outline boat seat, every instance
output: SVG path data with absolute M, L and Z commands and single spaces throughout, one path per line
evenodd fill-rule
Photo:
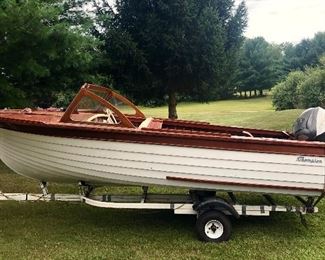
M 151 118 L 153 117 L 148 117 L 150 118 L 147 118 L 140 124 L 138 128 L 140 129 L 145 128 L 157 129 L 161 129 L 162 127 L 162 120 Z

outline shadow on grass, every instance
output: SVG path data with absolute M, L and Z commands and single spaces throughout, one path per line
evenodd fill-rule
M 231 240 L 226 243 L 218 244 L 209 244 L 198 241 L 195 232 L 195 216 L 189 215 L 174 215 L 172 211 L 148 210 L 128 210 L 96 208 L 78 203 L 50 202 L 27 202 L 23 203 L 13 202 L 1 202 L 0 207 L 0 258 L 34 258 L 60 259 L 64 258 L 81 259 L 93 258 L 106 259 L 168 259 L 195 259 L 199 258 L 216 259 L 231 259 L 244 257 L 261 259 L 262 254 L 273 251 L 273 258 L 279 254 L 283 256 L 288 247 L 291 256 L 295 257 L 300 254 L 304 244 L 312 245 L 315 249 L 319 241 L 323 241 L 324 231 L 321 225 L 324 221 L 324 215 L 308 216 L 308 220 L 311 224 L 308 231 L 302 226 L 298 216 L 293 213 L 279 213 L 266 217 L 246 217 L 233 221 L 233 232 Z
M 94 208 L 86 205 L 53 202 L 47 203 L 43 202 L 33 203 L 3 202 L 0 207 L 0 222 L 5 222 L 6 229 L 9 233 L 9 226 L 17 228 L 22 218 L 24 218 L 23 224 L 30 228 L 42 230 L 44 228 L 51 235 L 51 230 L 55 229 L 56 233 L 66 232 L 69 230 L 71 235 L 73 230 L 81 231 L 87 233 L 100 230 L 101 232 L 115 234 L 129 234 L 129 238 L 133 236 L 136 237 L 140 234 L 145 234 L 149 240 L 151 236 L 147 234 L 152 234 L 157 240 L 161 236 L 169 236 L 175 234 L 191 238 L 195 236 L 194 230 L 196 218 L 192 215 L 174 215 L 172 211 L 146 210 L 127 210 Z M 267 217 L 244 217 L 232 220 L 234 239 L 241 238 L 248 234 L 267 233 L 268 236 L 275 238 L 280 236 L 284 237 L 303 236 L 309 232 L 302 226 L 298 215 L 293 213 L 278 213 Z

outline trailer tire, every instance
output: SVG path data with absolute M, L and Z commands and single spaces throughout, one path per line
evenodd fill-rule
M 206 242 L 214 242 L 218 243 L 219 242 L 226 241 L 230 238 L 232 226 L 230 221 L 228 217 L 221 212 L 214 210 L 206 211 L 199 215 L 196 224 L 196 229 L 199 239 Z

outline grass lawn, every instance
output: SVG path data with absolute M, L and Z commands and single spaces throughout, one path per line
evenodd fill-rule
M 320 213 L 307 216 L 309 228 L 305 229 L 301 224 L 298 215 L 291 213 L 282 213 L 275 214 L 270 217 L 251 217 L 233 221 L 233 234 L 231 240 L 226 243 L 216 244 L 209 244 L 198 241 L 194 232 L 195 217 L 178 215 L 165 211 L 115 210 L 96 208 L 77 203 L 41 202 L 0 202 L 0 259 L 325 259 L 325 202 L 319 203 Z M 293 121 L 301 111 L 295 110 L 276 112 L 272 109 L 270 98 L 257 98 L 255 99 L 214 102 L 207 104 L 197 104 L 187 103 L 178 105 L 179 118 L 184 119 L 202 120 L 220 124 L 275 129 L 290 129 Z M 4 192 L 40 192 L 37 182 L 14 174 L 0 162 L 0 189 Z M 58 192 L 73 193 L 77 192 L 76 186 L 54 184 L 50 186 L 50 192 Z M 110 192 L 133 193 L 141 190 L 137 187 L 112 187 L 108 186 L 101 189 Z M 153 116 L 163 116 L 167 114 L 166 107 L 144 108 L 145 114 Z M 155 192 L 169 192 L 166 188 L 152 187 Z M 247 197 L 251 200 L 257 200 L 256 194 Z M 280 196 L 281 201 L 288 202 L 287 198 Z M 248 196 L 242 193 L 242 197 Z
M 270 129 L 291 130 L 293 122 L 302 111 L 297 109 L 293 110 L 279 111 L 275 112 L 271 102 L 271 96 L 266 96 L 268 97 L 235 100 L 219 101 L 207 103 L 182 103 L 177 105 L 178 114 L 180 119 L 207 121 L 216 124 L 250 127 Z M 140 108 L 147 116 L 161 117 L 165 117 L 168 115 L 166 107 L 159 107 L 155 108 Z

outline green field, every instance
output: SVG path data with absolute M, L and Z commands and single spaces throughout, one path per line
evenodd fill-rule
M 263 98 L 258 98 L 222 101 L 206 103 L 182 103 L 177 106 L 178 114 L 180 119 L 194 120 L 207 121 L 212 123 L 226 125 L 250 127 L 283 130 L 291 130 L 293 122 L 301 112 L 301 110 L 293 110 L 279 111 L 275 112 L 271 102 L 271 97 L 268 96 Z M 155 108 L 140 108 L 147 116 L 163 117 L 167 116 L 167 107 L 159 107 Z
M 233 221 L 233 234 L 231 240 L 225 243 L 217 244 L 209 244 L 198 241 L 194 231 L 195 217 L 178 215 L 164 211 L 114 210 L 95 208 L 77 203 L 41 202 L 0 202 L 0 259 L 286 259 L 325 259 L 325 202 L 319 203 L 320 213 L 307 216 L 308 230 L 301 225 L 299 217 L 293 213 L 278 213 L 268 217 L 255 217 L 243 218 Z M 187 103 L 178 105 L 178 111 L 181 119 L 189 119 L 200 120 L 221 124 L 274 129 L 290 130 L 293 121 L 301 111 L 295 110 L 276 112 L 272 109 L 270 98 L 258 98 L 256 99 L 213 102 L 206 104 L 199 104 Z M 17 175 L 0 163 L 0 190 L 4 192 L 40 192 L 37 182 Z M 77 187 L 69 185 L 52 184 L 49 192 L 77 192 Z M 107 186 L 101 191 L 128 193 L 140 192 L 140 188 L 135 187 L 131 188 Z M 165 107 L 158 108 L 144 108 L 146 115 L 163 117 L 167 112 Z M 252 202 L 259 199 L 253 193 L 250 197 L 242 193 L 241 197 L 248 197 Z M 152 187 L 155 192 L 170 192 L 165 188 Z M 290 203 L 288 198 L 278 197 L 285 203 Z

